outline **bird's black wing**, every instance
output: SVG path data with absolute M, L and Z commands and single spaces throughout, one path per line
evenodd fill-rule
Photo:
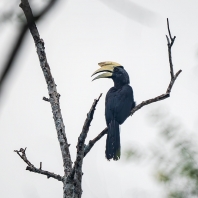
M 115 120 L 118 121 L 119 124 L 122 124 L 130 114 L 130 113 L 132 109 L 135 105 L 134 99 L 133 96 L 133 91 L 131 86 L 127 85 L 126 85 L 122 87 L 122 88 L 117 94 L 115 98 L 116 99 L 115 114 Z
M 111 87 L 106 95 L 105 104 L 105 115 L 107 127 L 108 125 L 111 121 L 112 120 L 113 120 L 114 115 L 114 111 L 116 102 L 115 98 L 117 90 L 116 88 L 112 87 L 112 89 Z
M 111 120 L 115 120 L 120 124 L 122 124 L 130 114 L 131 110 L 135 105 L 134 99 L 133 96 L 133 91 L 130 85 L 124 85 L 121 89 L 117 89 L 114 87 L 112 87 L 109 91 L 106 96 L 106 104 L 105 112 L 106 120 L 107 124 L 109 124 Z

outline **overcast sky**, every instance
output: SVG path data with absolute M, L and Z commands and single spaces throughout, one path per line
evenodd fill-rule
M 167 34 L 166 18 L 169 18 L 172 36 L 177 36 L 172 52 L 173 58 L 174 71 L 183 70 L 173 87 L 170 98 L 143 108 L 130 117 L 121 127 L 121 143 L 122 151 L 131 146 L 135 146 L 145 150 L 156 143 L 157 130 L 148 121 L 149 112 L 153 111 L 158 108 L 165 108 L 183 124 L 190 132 L 195 130 L 198 125 L 198 112 L 196 108 L 198 104 L 197 76 L 198 72 L 198 11 L 198 0 L 168 0 L 164 1 L 154 0 L 91 0 L 71 0 L 65 1 L 61 0 L 51 12 L 46 15 L 38 25 L 39 32 L 45 43 L 47 57 L 58 91 L 61 95 L 60 102 L 68 140 L 73 161 L 75 159 L 77 139 L 82 128 L 85 119 L 94 99 L 103 93 L 102 97 L 97 106 L 86 142 L 92 139 L 106 127 L 104 113 L 104 102 L 106 93 L 113 84 L 110 79 L 103 79 L 92 82 L 91 74 L 100 67 L 96 63 L 108 60 L 118 62 L 124 66 L 130 77 L 130 83 L 133 88 L 135 100 L 138 103 L 165 93 L 170 80 L 167 46 L 165 35 Z M 15 67 L 5 85 L 0 105 L 0 185 L 0 198 L 25 198 L 62 197 L 62 183 L 52 179 L 48 179 L 44 176 L 26 171 L 26 165 L 13 150 L 27 147 L 27 157 L 35 166 L 39 167 L 39 162 L 43 162 L 43 169 L 59 174 L 63 174 L 62 160 L 51 110 L 50 104 L 41 99 L 48 96 L 46 85 L 39 63 L 31 35 L 27 34 L 24 44 L 15 62 Z M 83 161 L 83 198 L 151 198 L 162 198 L 165 194 L 162 187 L 154 181 L 152 168 L 143 163 L 127 162 L 122 154 L 121 160 L 108 162 L 105 158 L 105 145 L 106 137 L 103 137 L 93 148 Z M 18 23 L 12 21 L 0 25 L 0 41 L 1 67 L 6 59 L 18 32 Z M 0 3 L 0 9 L 4 10 L 3 3 Z M 19 7 L 16 7 L 17 12 L 22 13 Z

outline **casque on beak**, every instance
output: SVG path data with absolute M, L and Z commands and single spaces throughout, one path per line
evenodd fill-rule
M 121 66 L 120 64 L 115 62 L 109 61 L 104 61 L 106 62 L 101 62 L 97 64 L 102 67 L 100 68 L 93 73 L 92 76 L 96 74 L 102 72 L 106 72 L 104 73 L 99 75 L 92 80 L 92 81 L 100 78 L 111 78 L 112 76 L 112 72 L 113 74 L 114 67 Z

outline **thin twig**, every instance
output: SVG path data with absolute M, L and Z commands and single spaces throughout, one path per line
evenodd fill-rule
M 61 176 L 48 171 L 42 170 L 42 163 L 40 163 L 40 168 L 36 168 L 27 158 L 25 151 L 26 151 L 26 147 L 25 149 L 21 148 L 20 148 L 19 152 L 18 150 L 14 150 L 14 153 L 15 151 L 28 166 L 27 165 L 26 170 L 28 170 L 32 172 L 42 174 L 47 176 L 47 178 L 51 178 L 50 177 L 55 179 L 59 181 L 63 181 L 63 177 Z
M 169 21 L 167 17 L 167 26 L 169 35 L 171 42 L 170 42 L 168 37 L 166 34 L 168 48 L 168 52 L 169 58 L 170 68 L 171 80 L 175 79 L 174 78 L 173 63 L 172 62 L 171 49 L 173 45 L 176 38 L 176 36 L 175 36 L 172 38 L 169 25 Z
M 172 38 L 169 26 L 169 21 L 167 17 L 167 24 L 169 36 L 172 42 Z
M 50 102 L 49 98 L 43 97 L 43 100 L 47 102 Z
M 169 58 L 170 70 L 171 80 L 175 79 L 174 78 L 173 64 L 172 61 L 171 48 L 173 44 L 172 42 L 170 43 L 169 44 L 169 40 L 167 46 L 168 44 L 168 54 Z
M 168 18 L 167 20 L 167 24 L 169 35 L 169 37 L 166 35 L 167 40 L 169 60 L 170 68 L 171 79 L 165 94 L 163 94 L 152 99 L 151 99 L 144 101 L 132 109 L 131 114 L 131 116 L 138 110 L 144 106 L 150 104 L 154 102 L 159 102 L 157 101 L 163 100 L 169 97 L 170 95 L 170 93 L 174 83 L 178 76 L 182 71 L 183 70 L 180 70 L 174 75 L 172 59 L 171 51 L 171 47 L 173 46 L 176 36 L 175 36 L 172 38 L 170 30 Z
M 48 88 L 49 97 L 49 101 L 51 105 L 53 116 L 57 132 L 59 143 L 61 150 L 63 162 L 65 176 L 67 176 L 71 170 L 72 166 L 72 163 L 70 155 L 69 149 L 65 132 L 65 127 L 64 125 L 60 107 L 59 99 L 60 95 L 57 91 L 55 82 L 50 71 L 50 68 L 48 64 L 45 52 L 44 41 L 41 39 L 35 23 L 31 8 L 30 7 L 28 0 L 21 0 L 21 2 L 20 6 L 24 12 L 25 15 L 27 20 L 28 26 L 34 40 L 36 47 L 38 56 L 40 63 Z

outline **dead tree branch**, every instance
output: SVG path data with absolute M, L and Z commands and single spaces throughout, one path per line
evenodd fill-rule
M 88 152 L 89 152 L 96 142 L 100 140 L 106 133 L 107 135 L 108 128 L 106 127 L 97 137 L 92 140 L 89 141 L 88 145 L 85 146 L 84 151 L 84 158 L 86 156 Z
M 82 131 L 78 139 L 77 148 L 77 152 L 76 161 L 75 161 L 73 169 L 70 176 L 69 175 L 70 179 L 74 177 L 74 197 L 76 198 L 81 197 L 82 191 L 81 187 L 82 173 L 82 165 L 84 156 L 85 140 L 87 136 L 87 134 L 89 130 L 90 125 L 93 118 L 94 112 L 97 104 L 99 100 L 102 95 L 101 93 L 99 97 L 99 98 L 94 100 L 94 101 L 85 121 Z
M 43 96 L 43 100 L 47 102 L 50 102 L 48 98 L 44 97 Z
M 21 150 L 14 150 L 14 153 L 15 151 L 28 166 L 27 165 L 26 170 L 28 170 L 35 173 L 46 175 L 49 180 L 50 177 L 55 179 L 59 181 L 63 181 L 63 177 L 61 176 L 48 171 L 42 170 L 42 166 L 41 164 L 43 163 L 40 163 L 40 167 L 39 169 L 37 168 L 28 160 L 25 151 L 26 153 L 26 147 L 25 149 L 21 148 L 19 149 Z
M 65 127 L 64 125 L 60 107 L 59 99 L 60 95 L 57 91 L 56 89 L 56 85 L 52 76 L 49 65 L 48 64 L 45 52 L 44 41 L 41 39 L 35 23 L 31 8 L 30 7 L 28 0 L 21 0 L 21 2 L 20 6 L 22 9 L 26 17 L 29 29 L 31 33 L 34 40 L 37 51 L 38 56 L 43 73 L 47 84 L 49 96 L 49 101 L 51 105 L 54 120 L 58 137 L 59 142 L 61 150 L 63 162 L 65 176 L 67 176 L 71 170 L 72 166 L 72 164 L 69 149 L 65 132 Z
M 171 52 L 172 45 L 173 45 L 176 38 L 176 36 L 175 36 L 172 38 L 169 26 L 169 21 L 167 17 L 167 24 L 169 36 L 169 38 L 166 34 L 168 49 L 169 58 L 170 68 L 171 80 L 174 79 L 174 75 L 173 66 Z
M 182 71 L 183 70 L 180 70 L 174 75 L 172 59 L 172 56 L 171 49 L 173 45 L 176 38 L 176 36 L 175 36 L 172 38 L 170 30 L 168 18 L 167 21 L 167 26 L 169 34 L 169 38 L 166 34 L 168 48 L 169 62 L 170 66 L 170 70 L 171 80 L 166 91 L 166 93 L 156 97 L 155 98 L 144 101 L 138 105 L 133 108 L 131 112 L 131 116 L 138 110 L 144 106 L 150 104 L 154 102 L 159 102 L 157 101 L 163 100 L 169 97 L 170 97 L 170 93 L 172 89 L 174 83 L 178 76 Z

